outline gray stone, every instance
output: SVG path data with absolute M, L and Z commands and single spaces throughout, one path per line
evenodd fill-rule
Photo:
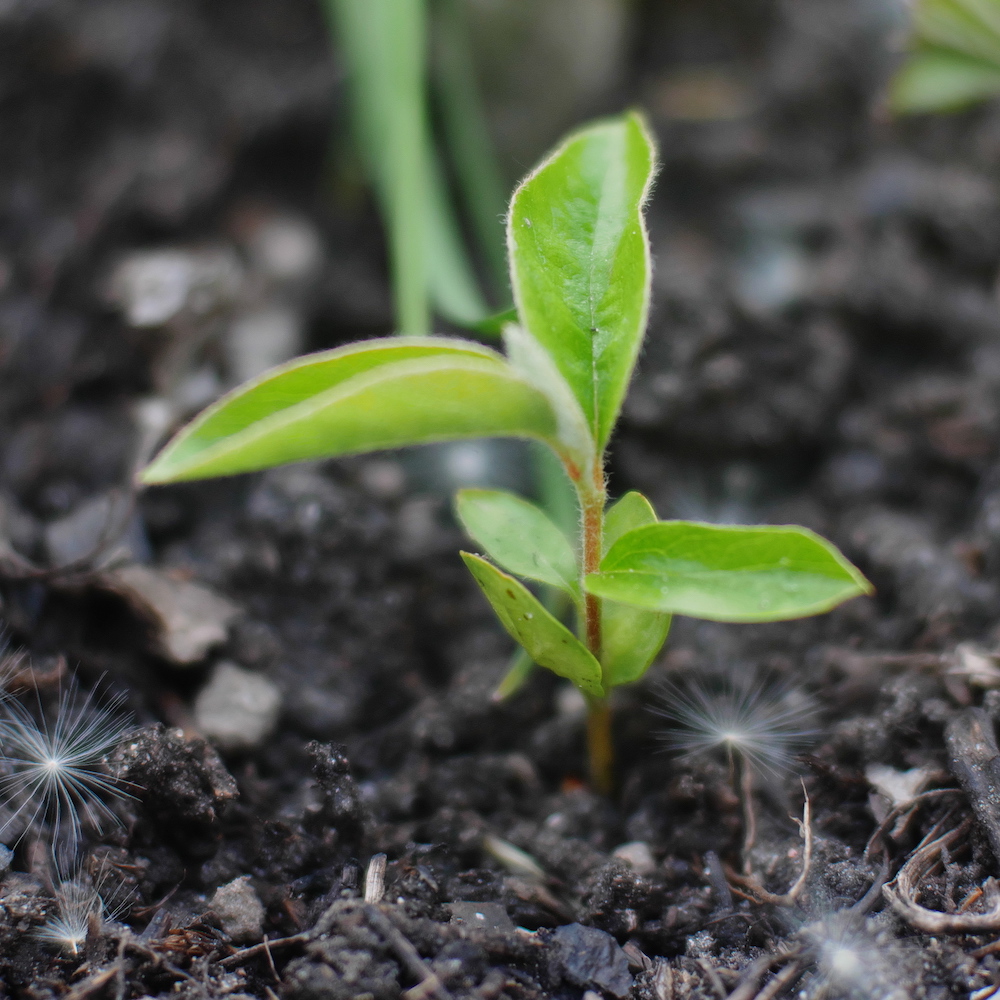
M 467 927 L 473 927 L 485 930 L 514 932 L 514 925 L 506 910 L 501 904 L 493 902 L 475 902 L 459 901 L 446 904 L 446 908 L 451 912 L 451 924 Z
M 206 685 L 199 693 L 195 702 L 195 720 L 200 733 L 224 751 L 248 750 L 260 745 L 274 729 L 281 707 L 281 695 L 279 689 L 266 677 L 243 669 L 230 661 L 222 661 L 215 666 Z
M 248 876 L 241 876 L 217 889 L 210 903 L 211 908 L 219 918 L 223 930 L 233 942 L 245 944 L 261 940 L 265 913 L 264 907 L 252 886 Z
M 562 959 L 564 978 L 574 985 L 584 988 L 595 988 L 613 997 L 624 998 L 628 996 L 634 979 L 629 970 L 627 956 L 612 936 L 604 931 L 576 923 L 559 927 L 554 933 L 552 940 Z

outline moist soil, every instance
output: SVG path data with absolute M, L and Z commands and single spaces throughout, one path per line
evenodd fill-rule
M 581 114 L 643 103 L 659 138 L 663 161 L 649 217 L 656 266 L 649 338 L 609 460 L 612 493 L 642 489 L 662 517 L 805 524 L 836 542 L 878 588 L 823 617 L 756 627 L 676 620 L 667 648 L 645 679 L 614 697 L 619 786 L 609 799 L 586 788 L 581 700 L 541 670 L 507 702 L 491 700 L 513 650 L 456 555 L 462 540 L 447 511 L 455 477 L 523 488 L 531 456 L 517 445 L 437 449 L 297 467 L 131 495 L 131 475 L 165 430 L 241 378 L 254 343 L 267 361 L 390 331 L 391 307 L 377 215 L 345 163 L 342 76 L 313 3 L 17 0 L 0 5 L 0 378 L 3 613 L 15 675 L 32 680 L 45 707 L 67 683 L 123 694 L 138 726 L 101 764 L 132 796 L 111 804 L 122 822 L 87 831 L 78 854 L 108 900 L 76 951 L 43 939 L 58 909 L 46 824 L 26 824 L 0 880 L 0 990 L 12 997 L 526 998 L 981 997 L 999 982 L 1000 767 L 992 724 L 1000 711 L 1000 304 L 1000 110 L 990 106 L 947 118 L 892 121 L 883 108 L 903 15 L 889 0 L 639 5 L 619 80 Z M 687 698 L 712 706 L 734 684 L 750 706 L 765 767 L 710 752 L 661 713 Z M 190 620 L 153 613 L 120 574 L 127 563 L 196 593 L 209 640 L 192 639 Z M 167 249 L 151 288 L 128 277 L 146 252 Z

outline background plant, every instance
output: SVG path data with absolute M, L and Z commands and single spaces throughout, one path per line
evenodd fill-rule
M 900 112 L 922 112 L 955 110 L 1000 93 L 1000 0 L 917 0 L 913 10 L 913 29 L 910 54 L 891 85 L 890 98 L 893 109 Z
M 608 695 L 613 688 L 642 677 L 664 642 L 674 613 L 728 622 L 772 621 L 816 614 L 869 589 L 862 575 L 831 545 L 803 527 L 725 526 L 659 519 L 646 499 L 633 491 L 608 507 L 604 458 L 642 342 L 647 320 L 651 266 L 642 213 L 654 172 L 655 151 L 641 117 L 631 114 L 592 125 L 571 136 L 515 190 L 507 216 L 508 256 L 518 321 L 503 328 L 506 357 L 471 340 L 401 337 L 370 340 L 295 360 L 233 390 L 177 434 L 141 476 L 147 484 L 240 473 L 288 462 L 461 438 L 507 436 L 541 441 L 558 457 L 576 493 L 580 517 L 574 537 L 568 538 L 543 510 L 523 498 L 502 491 L 464 490 L 456 497 L 457 516 L 489 558 L 466 552 L 461 555 L 504 626 L 535 662 L 571 680 L 589 700 L 588 741 L 592 781 L 602 791 L 612 787 L 612 757 Z M 537 581 L 565 594 L 576 610 L 577 635 L 560 622 L 517 577 Z

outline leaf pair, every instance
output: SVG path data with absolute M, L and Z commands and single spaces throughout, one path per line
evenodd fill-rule
M 538 663 L 571 680 L 593 697 L 641 677 L 664 643 L 673 613 L 726 622 L 770 622 L 813 615 L 871 589 L 866 580 L 834 547 L 807 529 L 790 526 L 728 526 L 679 521 L 659 522 L 645 497 L 632 491 L 607 511 L 604 520 L 605 553 L 598 572 L 584 577 L 585 591 L 601 598 L 602 647 L 599 660 L 519 582 L 479 556 L 463 553 L 463 558 L 508 631 Z M 469 534 L 497 564 L 510 572 L 560 589 L 571 597 L 582 615 L 582 598 L 577 557 L 565 536 L 540 509 L 522 498 L 501 491 L 463 490 L 457 495 L 456 513 Z
M 664 643 L 670 624 L 670 613 L 632 607 L 613 601 L 601 602 L 602 641 L 600 661 L 520 583 L 477 555 L 462 552 L 462 556 L 505 627 L 536 662 L 571 680 L 586 693 L 599 698 L 613 687 L 640 678 Z M 468 533 L 496 563 L 512 573 L 561 589 L 573 600 L 579 617 L 584 613 L 577 556 L 567 538 L 543 511 L 524 499 L 503 491 L 461 490 L 456 499 L 456 514 Z M 609 510 L 605 519 L 606 537 L 613 539 L 634 526 L 655 522 L 655 515 L 647 500 L 637 493 L 629 493 Z

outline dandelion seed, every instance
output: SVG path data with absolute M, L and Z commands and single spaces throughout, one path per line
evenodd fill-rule
M 97 889 L 82 876 L 60 882 L 54 890 L 55 911 L 36 932 L 36 936 L 46 944 L 75 957 L 81 953 L 88 938 L 100 932 L 104 916 L 104 903 Z
M 814 732 L 810 725 L 816 711 L 807 698 L 795 688 L 752 680 L 741 684 L 727 677 L 712 683 L 712 679 L 697 679 L 683 685 L 676 683 L 665 685 L 660 693 L 664 706 L 655 712 L 679 726 L 665 735 L 666 742 L 688 758 L 719 750 L 738 755 L 758 771 L 777 775 L 791 768 L 795 755 L 807 747 Z
M 808 945 L 815 963 L 811 977 L 811 984 L 816 990 L 806 989 L 803 994 L 816 997 L 833 995 L 860 1000 L 904 1000 L 909 994 L 906 981 L 910 970 L 905 952 L 893 941 L 880 932 L 874 924 L 844 910 L 807 926 L 797 935 Z
M 102 759 L 132 732 L 132 720 L 122 709 L 123 696 L 114 698 L 104 705 L 98 705 L 92 695 L 82 694 L 74 680 L 61 693 L 52 718 L 48 717 L 39 700 L 36 713 L 12 697 L 0 702 L 0 745 L 5 774 L 0 775 L 0 796 L 5 804 L 0 836 L 13 832 L 17 838 L 33 827 L 48 826 L 54 845 L 74 849 L 80 841 L 84 827 L 97 833 L 119 821 L 105 799 L 130 797 L 126 789 L 101 770 Z
M 106 857 L 98 863 L 93 857 L 88 871 L 79 867 L 72 876 L 62 878 L 53 890 L 54 909 L 44 924 L 35 931 L 36 936 L 45 944 L 74 957 L 80 955 L 88 939 L 93 939 L 105 930 L 106 926 L 128 910 L 129 903 L 114 886 L 114 880 L 109 878 L 113 867 Z M 53 854 L 52 864 L 56 871 L 60 871 L 60 860 Z

